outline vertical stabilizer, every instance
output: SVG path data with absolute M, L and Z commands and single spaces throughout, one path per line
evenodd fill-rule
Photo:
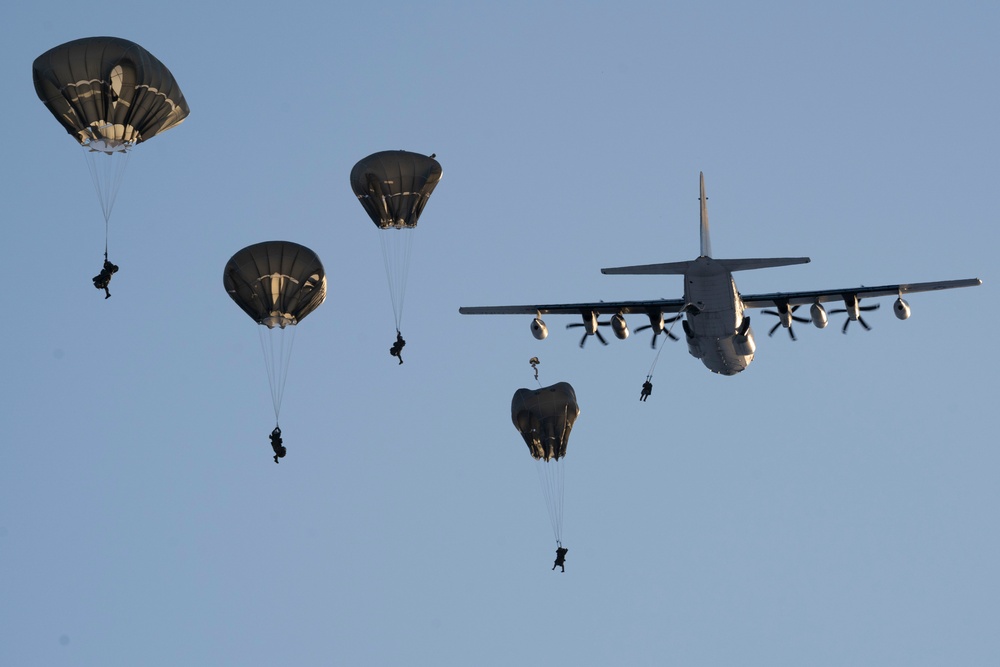
M 705 257 L 711 257 L 711 247 L 707 209 L 707 199 L 705 192 L 704 174 L 700 171 L 700 241 L 701 247 L 700 256 Z

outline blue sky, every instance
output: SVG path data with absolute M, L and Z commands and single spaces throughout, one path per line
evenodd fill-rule
M 0 665 L 478 664 L 889 665 L 992 664 L 1000 650 L 995 411 L 996 219 L 998 9 L 988 3 L 521 3 L 389 3 L 248 4 L 228 11 L 203 3 L 20 3 L 0 26 L 0 77 L 7 89 L 8 160 L 1 161 L 9 322 L 2 335 L 7 383 L 0 488 Z M 755 313 L 758 355 L 745 374 L 713 376 L 678 343 L 659 357 L 650 401 L 636 400 L 653 357 L 644 335 L 580 350 L 566 319 L 549 318 L 550 338 L 534 341 L 527 318 L 460 317 L 461 305 L 679 297 L 680 278 L 601 276 L 600 267 L 691 259 L 697 254 L 697 172 L 705 171 L 716 256 L 811 256 L 812 264 L 738 274 L 743 293 L 980 277 L 981 288 L 912 296 L 913 317 L 898 322 L 885 298 L 868 331 L 799 327 L 796 344 Z M 103 219 L 79 149 L 35 97 L 29 69 L 35 57 L 58 43 L 104 33 L 139 42 L 171 68 L 193 110 L 184 124 L 136 148 L 111 220 L 112 298 L 105 301 L 89 282 L 103 259 Z M 275 467 L 266 438 L 274 419 L 255 325 L 224 294 L 221 269 L 235 250 L 274 238 L 314 248 L 326 265 L 330 296 L 298 331 L 280 418 L 290 455 Z M 408 342 L 402 368 L 387 353 L 395 332 L 376 231 L 349 189 L 348 175 L 357 159 L 387 148 L 437 154 L 445 172 L 416 233 L 402 330 Z M 570 549 L 566 574 L 550 572 L 554 544 L 532 462 L 508 415 L 514 390 L 535 385 L 527 359 L 538 355 L 542 383 L 571 382 L 581 406 L 567 456 L 564 541 Z

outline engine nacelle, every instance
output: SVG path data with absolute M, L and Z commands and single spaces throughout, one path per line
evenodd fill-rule
M 819 303 L 813 303 L 810 308 L 810 316 L 814 326 L 821 329 L 826 327 L 828 323 L 828 317 L 825 308 Z
M 900 297 L 898 297 L 893 306 L 893 310 L 896 317 L 901 320 L 905 320 L 909 318 L 911 310 L 907 302 Z
M 610 320 L 612 329 L 614 334 L 619 340 L 623 340 L 627 339 L 630 333 L 623 315 L 619 313 L 614 315 Z
M 531 332 L 534 338 L 538 340 L 544 340 L 548 334 L 548 330 L 546 325 L 541 318 L 537 317 L 533 319 L 531 326 Z

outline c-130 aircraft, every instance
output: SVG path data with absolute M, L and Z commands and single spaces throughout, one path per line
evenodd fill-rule
M 897 318 L 905 321 L 911 314 L 910 305 L 902 298 L 904 294 L 982 285 L 979 278 L 827 290 L 741 295 L 731 274 L 738 271 L 809 263 L 809 257 L 779 258 L 718 259 L 712 257 L 703 172 L 700 176 L 700 256 L 689 261 L 601 269 L 603 274 L 616 275 L 681 275 L 685 278 L 683 299 L 578 303 L 574 304 L 469 307 L 459 308 L 461 314 L 505 314 L 534 315 L 530 330 L 538 341 L 547 337 L 548 329 L 540 316 L 549 314 L 582 316 L 583 322 L 569 325 L 585 329 L 581 347 L 591 335 L 607 345 L 597 326 L 610 326 L 616 338 L 625 340 L 630 334 L 625 318 L 628 314 L 644 314 L 650 323 L 636 330 L 652 329 L 654 347 L 660 333 L 676 338 L 666 326 L 680 319 L 690 354 L 701 361 L 710 371 L 724 375 L 734 375 L 746 369 L 753 360 L 756 346 L 746 309 L 772 308 L 761 312 L 778 316 L 779 322 L 769 331 L 771 336 L 780 325 L 786 328 L 794 341 L 793 322 L 811 322 L 818 328 L 827 327 L 828 313 L 846 313 L 847 317 L 842 329 L 844 334 L 853 320 L 866 329 L 871 329 L 860 314 L 878 308 L 880 304 L 860 305 L 861 298 L 897 296 L 892 308 Z M 794 315 L 796 308 L 809 304 L 810 318 Z M 827 311 L 822 304 L 841 301 L 844 307 Z M 610 321 L 598 322 L 600 315 L 611 315 Z

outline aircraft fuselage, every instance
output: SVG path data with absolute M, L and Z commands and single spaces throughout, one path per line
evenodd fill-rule
M 686 304 L 686 316 L 683 326 L 690 354 L 699 359 L 711 371 L 725 375 L 733 375 L 746 369 L 753 359 L 755 348 L 752 330 L 749 326 L 749 318 L 744 316 L 744 308 L 730 271 L 721 263 L 704 256 L 690 262 L 684 274 L 684 295 Z

